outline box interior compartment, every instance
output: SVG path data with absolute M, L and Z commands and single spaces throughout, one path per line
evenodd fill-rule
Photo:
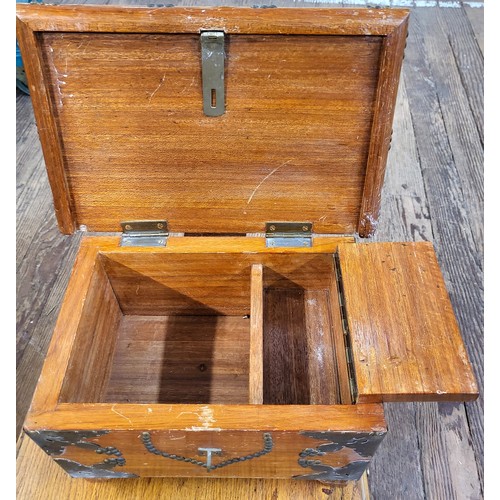
M 159 252 L 109 251 L 98 254 L 59 399 L 63 403 L 99 403 L 299 404 L 329 404 L 350 403 L 343 336 L 333 254 L 171 254 Z

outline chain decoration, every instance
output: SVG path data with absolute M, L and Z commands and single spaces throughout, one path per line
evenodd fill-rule
M 100 447 L 95 450 L 95 453 L 100 454 L 114 455 L 118 458 L 107 458 L 103 460 L 102 464 L 113 466 L 124 466 L 126 463 L 126 459 L 123 457 L 121 452 L 115 447 L 110 446 L 104 448 Z M 99 463 L 94 465 L 100 465 Z
M 195 459 L 160 451 L 152 444 L 150 432 L 142 432 L 141 439 L 147 451 L 153 454 L 161 456 L 165 458 L 188 463 L 206 468 L 208 472 L 239 462 L 250 460 L 267 454 L 271 452 L 273 448 L 273 441 L 270 433 L 263 433 L 264 448 L 257 452 L 244 456 L 226 460 L 217 464 L 211 464 L 211 452 L 219 455 L 222 450 L 210 448 L 199 448 L 199 451 L 204 451 L 207 455 L 207 462 L 203 462 Z
M 322 462 L 319 460 L 307 460 L 306 457 L 317 456 L 323 456 L 327 454 L 322 451 L 316 449 L 310 448 L 305 448 L 299 455 L 298 464 L 304 468 L 309 467 L 313 465 L 322 465 Z

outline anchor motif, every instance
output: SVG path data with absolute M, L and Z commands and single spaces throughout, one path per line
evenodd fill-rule
M 160 451 L 152 444 L 150 432 L 142 432 L 141 439 L 148 452 L 170 459 L 184 462 L 206 468 L 207 472 L 224 467 L 228 465 L 253 459 L 267 454 L 271 452 L 273 448 L 273 441 L 270 433 L 263 433 L 264 448 L 257 452 L 244 456 L 230 459 L 216 464 L 212 464 L 212 455 L 221 455 L 223 451 L 219 448 L 206 448 L 204 447 L 198 448 L 199 454 L 207 457 L 206 463 L 192 458 Z

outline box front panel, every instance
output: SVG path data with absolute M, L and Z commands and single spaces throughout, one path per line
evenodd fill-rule
M 305 431 L 295 432 L 273 431 L 264 432 L 254 431 L 175 430 L 167 431 L 44 431 L 29 432 L 31 437 L 73 477 L 94 478 L 117 478 L 163 476 L 174 477 L 228 477 L 313 479 L 325 481 L 343 481 L 359 479 L 369 463 L 372 456 L 385 434 L 384 430 L 370 432 L 342 431 Z

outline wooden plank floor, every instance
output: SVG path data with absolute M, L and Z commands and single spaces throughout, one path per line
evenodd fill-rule
M 413 8 L 394 127 L 394 132 L 383 195 L 383 208 L 375 241 L 429 240 L 434 243 L 450 295 L 481 389 L 483 385 L 483 28 L 482 9 L 458 8 Z M 16 435 L 19 434 L 41 368 L 81 236 L 62 236 L 58 232 L 29 97 L 18 93 L 17 150 L 17 421 Z M 436 403 L 385 404 L 389 432 L 371 465 L 369 479 L 371 495 L 376 499 L 462 499 L 483 498 L 483 396 L 477 402 L 464 404 Z M 273 3 L 279 6 L 311 7 L 319 5 L 289 0 Z M 256 0 L 237 0 L 232 2 L 206 1 L 202 4 L 253 5 Z M 88 3 L 146 4 L 150 1 L 93 1 Z M 311 498 L 327 496 L 319 488 Z M 178 5 L 192 5 L 197 3 L 186 0 Z

